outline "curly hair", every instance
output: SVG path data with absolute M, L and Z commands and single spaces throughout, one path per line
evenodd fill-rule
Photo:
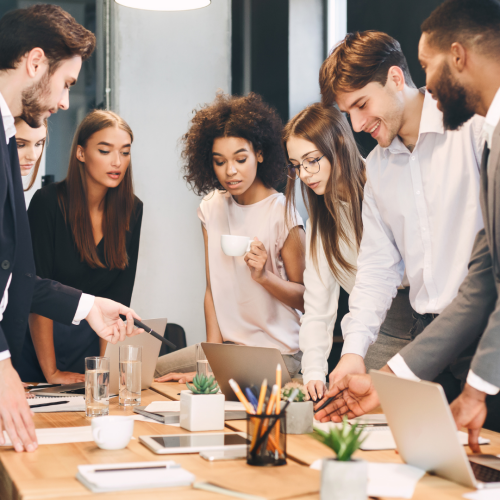
M 219 92 L 213 103 L 202 106 L 194 115 L 188 132 L 182 137 L 183 149 L 181 157 L 184 162 L 183 170 L 185 173 L 184 178 L 197 195 L 206 195 L 215 189 L 224 190 L 219 182 L 213 168 L 212 148 L 215 139 L 222 137 L 234 137 L 246 139 L 251 143 L 256 152 L 261 151 L 263 158 L 263 162 L 258 164 L 257 175 L 267 188 L 276 188 L 283 184 L 286 177 L 284 152 L 281 144 L 282 122 L 275 109 L 266 104 L 258 94 L 251 93 L 244 97 L 227 95 Z

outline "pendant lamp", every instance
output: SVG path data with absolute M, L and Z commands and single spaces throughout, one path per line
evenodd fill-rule
M 144 10 L 161 11 L 179 11 L 199 9 L 210 5 L 211 0 L 115 0 L 115 2 L 123 6 Z

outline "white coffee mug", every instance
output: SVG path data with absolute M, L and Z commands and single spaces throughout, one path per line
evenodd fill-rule
M 91 427 L 94 440 L 99 448 L 107 450 L 117 450 L 125 448 L 128 444 L 133 435 L 134 421 L 131 416 L 100 416 L 92 419 Z
M 221 235 L 221 246 L 224 253 L 229 256 L 242 256 L 249 251 L 252 239 L 248 237 L 244 236 Z

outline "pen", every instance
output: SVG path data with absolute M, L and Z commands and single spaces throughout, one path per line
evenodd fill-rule
M 282 372 L 281 365 L 279 364 L 277 365 L 276 374 L 276 384 L 278 388 L 278 390 L 276 396 L 276 412 L 275 410 L 276 415 L 280 415 L 281 406 L 280 408 L 281 398 L 281 386 Z M 280 427 L 279 425 L 276 425 L 276 434 L 275 438 L 277 443 L 279 443 L 279 439 Z
M 136 327 L 144 329 L 145 332 L 148 333 L 170 347 L 177 350 L 177 346 L 161 335 L 156 332 L 151 328 L 135 318 L 134 319 L 134 324 Z M 122 315 L 120 315 L 123 319 Z
M 165 469 L 178 468 L 180 467 L 179 463 L 171 466 L 167 465 L 152 466 L 140 467 L 135 467 L 127 468 L 129 467 L 122 468 L 100 469 L 96 469 L 93 471 L 94 473 L 107 472 L 116 472 L 127 471 L 142 470 Z
M 340 397 L 343 393 L 343 391 L 340 392 L 340 393 L 335 396 L 329 398 L 318 408 L 314 410 L 314 412 L 315 414 L 323 409 L 327 406 L 332 402 Z
M 258 405 L 258 401 L 256 397 L 254 395 L 250 388 L 246 387 L 245 392 L 247 396 L 250 403 L 251 403 L 255 410 L 257 410 Z
M 63 401 L 53 402 L 47 403 L 32 405 L 30 405 L 30 408 L 37 408 L 49 406 L 64 404 L 69 403 L 69 401 L 65 401 L 67 400 Z
M 240 388 L 236 381 L 234 379 L 230 379 L 229 382 L 230 385 L 237 397 L 244 406 L 247 412 L 251 414 L 255 414 L 255 411 L 246 398 Z

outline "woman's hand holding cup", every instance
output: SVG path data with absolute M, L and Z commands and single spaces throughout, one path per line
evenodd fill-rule
M 246 254 L 244 258 L 245 261 L 250 270 L 252 278 L 256 281 L 260 283 L 265 280 L 266 276 L 266 271 L 265 267 L 267 260 L 267 252 L 265 247 L 263 243 L 259 241 L 256 236 L 250 245 L 250 250 Z

